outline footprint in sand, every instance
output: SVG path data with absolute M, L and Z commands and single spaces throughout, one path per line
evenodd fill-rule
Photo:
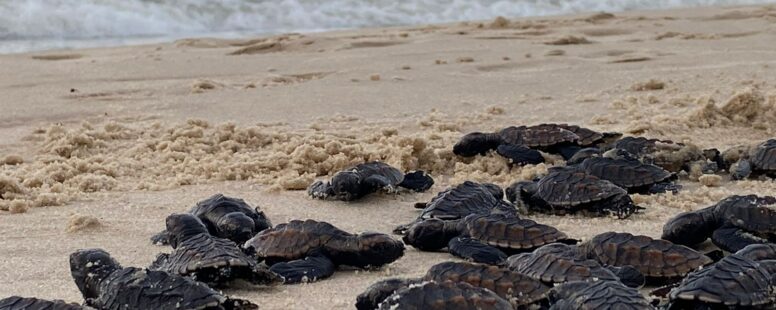
M 260 84 L 263 87 L 269 87 L 287 85 L 306 82 L 308 81 L 321 79 L 336 72 L 313 72 L 311 73 L 295 74 L 291 74 L 272 76 L 264 79 Z
M 83 55 L 79 54 L 46 54 L 44 55 L 34 55 L 30 57 L 33 59 L 38 60 L 53 61 L 66 60 L 79 59 L 83 57 Z
M 104 92 L 80 93 L 75 89 L 70 89 L 71 95 L 62 96 L 66 99 L 77 100 L 82 100 L 86 99 L 102 101 L 107 101 L 122 100 L 129 99 L 129 95 L 135 94 L 141 92 L 141 90 L 120 90 Z

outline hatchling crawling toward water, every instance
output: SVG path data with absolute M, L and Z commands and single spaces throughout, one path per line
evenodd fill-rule
M 675 288 L 670 291 L 670 302 L 667 309 L 776 309 L 776 293 L 773 288 L 776 283 L 776 245 L 770 244 L 755 244 L 750 245 L 710 266 L 692 272 Z
M 617 133 L 601 133 L 574 125 L 560 124 L 541 124 L 532 126 L 507 127 L 494 133 L 484 133 L 478 132 L 470 133 L 462 137 L 459 142 L 454 145 L 453 150 L 454 154 L 465 157 L 485 154 L 489 151 L 493 150 L 517 164 L 537 164 L 545 161 L 537 150 L 560 154 L 567 159 L 580 149 L 586 147 L 604 145 L 611 142 L 621 135 Z
M 653 239 L 647 236 L 635 235 L 628 233 L 607 232 L 595 236 L 578 246 L 580 257 L 593 259 L 605 266 L 623 267 L 628 266 L 634 267 L 648 279 L 657 282 L 669 282 L 683 277 L 690 272 L 713 262 L 711 258 L 688 247 L 672 243 L 668 241 L 659 239 Z
M 149 269 L 162 271 L 183 276 L 188 276 L 212 286 L 225 286 L 236 280 L 242 280 L 254 284 L 273 284 L 282 282 L 282 278 L 270 271 L 264 266 L 257 264 L 255 259 L 245 254 L 239 246 L 231 240 L 214 237 L 209 234 L 207 229 L 198 218 L 190 214 L 173 214 L 166 218 L 167 230 L 170 234 L 170 244 L 174 250 L 169 254 L 160 254 Z
M 418 222 L 429 219 L 452 220 L 462 219 L 467 216 L 473 214 L 483 214 L 500 213 L 512 215 L 516 215 L 518 211 L 514 206 L 503 200 L 504 196 L 503 190 L 498 185 L 487 183 L 479 183 L 468 181 L 462 183 L 444 190 L 439 193 L 427 203 L 416 203 L 415 207 L 422 210 L 417 220 L 411 223 L 397 227 L 394 231 L 395 234 L 404 234 L 410 226 Z
M 266 216 L 258 207 L 253 208 L 242 199 L 229 197 L 219 194 L 217 194 L 197 203 L 188 213 L 200 219 L 205 225 L 210 233 L 214 236 L 231 240 L 239 244 L 241 244 L 249 239 L 259 232 L 272 226 L 270 221 Z M 165 230 L 155 235 L 151 239 L 154 244 L 165 245 L 169 242 L 169 233 Z
M 600 157 L 593 157 L 585 160 L 580 164 L 573 166 L 601 179 L 610 181 L 616 185 L 625 189 L 630 193 L 638 193 L 642 194 L 659 193 L 669 191 L 676 193 L 680 187 L 673 182 L 676 178 L 676 175 L 667 171 L 660 167 L 650 164 L 646 164 L 634 159 L 616 159 Z
M 53 300 L 53 301 L 35 298 L 28 298 L 16 296 L 12 296 L 1 300 L 0 301 L 0 310 L 73 310 L 92 309 L 73 303 L 69 303 L 59 300 Z
M 559 243 L 553 243 L 540 247 L 532 252 L 519 254 L 511 256 L 506 260 L 508 268 L 537 280 L 550 284 L 579 281 L 618 281 L 630 287 L 641 287 L 645 281 L 643 274 L 634 267 L 630 266 L 604 266 L 596 260 L 580 256 L 576 246 Z
M 730 252 L 735 252 L 751 244 L 776 242 L 776 197 L 749 195 L 743 196 L 735 195 L 726 198 L 714 205 L 698 210 L 680 214 L 670 220 L 664 225 L 662 238 L 680 244 L 691 246 L 701 243 L 711 238 L 713 243 L 723 250 Z
M 771 139 L 759 144 L 744 154 L 736 163 L 731 166 L 730 171 L 732 178 L 738 180 L 756 176 L 764 175 L 772 178 L 776 176 L 776 139 Z
M 164 272 L 131 267 L 123 267 L 106 252 L 99 249 L 86 249 L 77 251 L 70 255 L 70 263 L 71 275 L 83 296 L 86 305 L 98 309 L 117 310 L 178 309 L 187 309 L 191 310 L 202 309 L 210 310 L 249 309 L 259 309 L 256 305 L 244 300 L 230 299 L 204 284 L 190 278 Z
M 356 307 L 360 310 L 378 308 L 380 303 L 390 298 L 389 296 L 404 288 L 430 281 L 437 283 L 449 282 L 466 283 L 476 287 L 486 289 L 495 293 L 500 297 L 510 302 L 515 308 L 541 304 L 546 298 L 550 288 L 541 282 L 516 272 L 500 267 L 462 262 L 444 262 L 431 267 L 423 278 L 411 279 L 389 279 L 380 281 L 373 284 L 357 297 Z
M 537 181 L 523 181 L 512 184 L 507 190 L 507 196 L 510 200 L 527 206 L 529 210 L 542 213 L 561 214 L 583 213 L 596 216 L 615 215 L 619 218 L 626 218 L 644 208 L 635 205 L 625 189 L 616 185 L 610 181 L 602 179 L 576 167 L 571 167 L 553 167 L 548 170 L 548 174 Z
M 422 171 L 416 171 L 405 174 L 399 170 L 387 164 L 380 162 L 366 162 L 336 173 L 329 182 L 317 181 L 310 185 L 307 190 L 308 194 L 313 198 L 326 199 L 332 199 L 349 201 L 358 199 L 382 189 L 393 191 L 397 190 L 397 187 L 403 187 L 414 191 L 421 192 L 430 188 L 434 183 L 433 179 Z
M 530 250 L 546 244 L 557 242 L 576 243 L 576 240 L 571 239 L 564 233 L 551 226 L 540 224 L 530 220 L 502 214 L 490 214 L 486 215 L 472 214 L 461 220 L 455 220 L 445 221 L 434 218 L 418 222 L 409 227 L 403 237 L 405 243 L 424 251 L 433 251 L 445 248 L 453 255 L 475 262 L 490 264 L 503 264 L 507 256 L 506 252 L 511 253 Z
M 624 137 L 612 143 L 612 148 L 604 152 L 604 157 L 637 159 L 643 163 L 656 165 L 670 172 L 676 173 L 683 170 L 689 171 L 691 166 L 695 164 L 701 165 L 702 169 L 712 173 L 722 168 L 721 166 L 722 162 L 718 151 L 714 149 L 703 150 L 696 146 L 691 144 L 678 143 L 668 140 L 649 139 L 642 137 Z
M 378 267 L 394 262 L 404 254 L 404 246 L 402 242 L 394 239 L 385 234 L 369 232 L 358 234 L 352 234 L 339 229 L 329 223 L 310 220 L 301 221 L 294 220 L 261 232 L 243 245 L 244 249 L 270 265 L 270 270 L 278 274 L 284 278 L 286 283 L 310 282 L 331 276 L 334 272 L 336 266 L 345 265 L 361 268 Z

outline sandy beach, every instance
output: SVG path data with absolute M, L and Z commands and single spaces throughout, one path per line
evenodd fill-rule
M 582 125 L 590 128 L 719 148 L 757 143 L 776 136 L 776 6 L 749 6 L 493 20 L 451 24 L 285 35 L 246 39 L 199 38 L 152 45 L 0 55 L 0 262 L 0 297 L 14 295 L 82 301 L 70 276 L 67 258 L 76 248 L 103 247 L 126 266 L 147 266 L 165 247 L 152 245 L 148 238 L 163 228 L 166 215 L 187 210 L 198 201 L 217 193 L 238 197 L 262 208 L 275 224 L 306 218 L 327 221 L 349 232 L 375 231 L 386 233 L 418 216 L 413 203 L 430 199 L 439 191 L 464 180 L 487 181 L 505 186 L 514 181 L 530 179 L 563 160 L 553 158 L 538 166 L 514 167 L 495 154 L 465 160 L 452 154 L 452 145 L 466 132 L 551 122 Z M 693 173 L 681 175 L 682 192 L 632 198 L 647 210 L 626 220 L 572 216 L 527 215 L 581 240 L 609 230 L 660 237 L 663 222 L 679 212 L 705 207 L 731 194 L 776 194 L 774 180 L 730 181 L 728 176 L 699 178 Z M 377 271 L 341 270 L 329 279 L 310 284 L 225 290 L 230 295 L 249 299 L 265 309 L 352 309 L 356 295 L 371 283 L 390 276 L 420 277 L 431 265 L 454 258 L 450 254 L 422 252 L 410 247 L 402 259 Z M 314 180 L 326 178 L 342 168 L 368 160 L 381 160 L 407 171 L 422 168 L 438 181 L 429 192 L 374 195 L 354 203 L 312 200 L 303 189 Z

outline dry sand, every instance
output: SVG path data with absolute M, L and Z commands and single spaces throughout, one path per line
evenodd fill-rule
M 126 266 L 145 266 L 164 248 L 151 245 L 147 238 L 162 228 L 165 215 L 186 210 L 197 201 L 218 192 L 239 197 L 262 207 L 274 223 L 307 218 L 328 221 L 346 230 L 386 232 L 418 215 L 412 202 L 427 200 L 444 187 L 468 179 L 504 184 L 533 177 L 560 161 L 550 156 L 547 164 L 517 169 L 496 155 L 463 160 L 452 155 L 451 146 L 463 133 L 474 130 L 492 130 L 506 125 L 564 122 L 723 149 L 776 137 L 776 7 L 766 6 L 587 15 L 366 30 L 313 34 L 291 34 L 248 40 L 190 39 L 166 44 L 0 56 L 0 160 L 0 296 L 13 294 L 80 301 L 80 296 L 69 275 L 66 256 L 77 248 L 104 247 Z M 731 183 L 727 177 L 692 174 L 682 181 L 686 189 L 677 195 L 633 196 L 648 211 L 624 221 L 604 218 L 529 216 L 583 239 L 611 229 L 659 237 L 663 222 L 678 212 L 704 207 L 727 195 L 738 193 L 776 194 L 776 186 L 771 179 Z M 351 309 L 355 296 L 369 284 L 386 276 L 419 276 L 431 265 L 452 257 L 444 253 L 422 253 L 410 248 L 403 259 L 378 271 L 341 270 L 331 278 L 314 284 L 232 290 L 227 293 L 252 299 L 266 309 Z M 310 200 L 302 189 L 315 179 L 364 160 L 382 160 L 405 169 L 426 169 L 439 181 L 427 194 L 378 195 L 353 203 Z

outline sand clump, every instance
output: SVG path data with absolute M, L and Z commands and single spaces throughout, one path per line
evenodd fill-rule
M 96 229 L 102 226 L 98 219 L 91 216 L 73 215 L 69 218 L 66 230 L 66 232 L 70 233 L 74 233 L 83 231 Z
M 722 177 L 718 175 L 708 174 L 704 174 L 699 177 L 698 180 L 701 184 L 707 187 L 716 187 L 720 186 L 722 181 Z
M 21 156 L 13 154 L 9 155 L 7 155 L 0 163 L 4 164 L 5 165 L 17 165 L 21 164 L 25 161 L 24 160 Z
M 665 83 L 661 81 L 650 79 L 651 80 L 641 83 L 637 83 L 631 86 L 631 90 L 636 91 L 660 90 L 664 89 Z

